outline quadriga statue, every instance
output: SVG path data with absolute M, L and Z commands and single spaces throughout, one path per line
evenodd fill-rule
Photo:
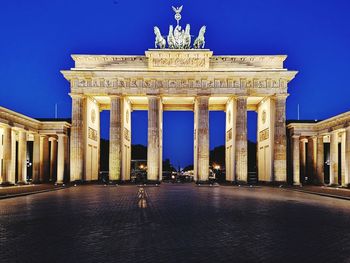
M 155 42 L 155 48 L 159 47 L 160 49 L 164 49 L 166 46 L 166 41 L 161 34 L 160 30 L 156 25 L 154 28 L 155 37 L 156 35 Z
M 204 35 L 206 31 L 206 26 L 202 26 L 202 28 L 200 29 L 198 37 L 196 38 L 193 45 L 194 49 L 200 49 L 205 47 L 205 39 Z

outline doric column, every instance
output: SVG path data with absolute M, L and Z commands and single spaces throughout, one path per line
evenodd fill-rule
M 316 176 L 316 180 L 317 184 L 319 184 L 323 185 L 324 183 L 324 148 L 323 135 L 319 135 L 317 138 L 317 153 L 316 160 L 317 158 L 316 164 L 317 162 Z
M 84 155 L 84 118 L 83 114 L 84 108 L 84 97 L 81 95 L 71 94 L 72 100 L 72 118 L 71 135 L 71 139 L 70 148 L 71 146 L 70 155 L 70 175 L 71 181 L 79 180 L 83 180 Z
M 346 128 L 345 133 L 346 140 L 345 141 L 345 163 L 344 168 L 345 166 L 344 179 L 344 184 L 347 186 L 349 186 L 350 182 L 350 126 Z
M 235 165 L 236 179 L 238 183 L 247 183 L 247 179 L 248 173 L 247 168 L 248 162 L 247 157 L 248 159 L 247 138 L 247 97 L 241 96 L 236 98 L 236 104 L 237 106 L 235 122 L 236 123 L 235 130 L 236 128 L 235 147 Z
M 279 95 L 275 97 L 275 116 L 274 137 L 273 170 L 273 176 L 275 182 L 285 183 L 287 180 L 286 155 L 287 156 L 286 152 L 287 148 L 286 135 L 285 112 L 286 107 L 286 99 L 287 97 L 284 93 L 283 95 Z
M 300 136 L 298 135 L 293 135 L 292 138 L 292 155 L 293 173 L 293 185 L 300 185 L 300 148 L 299 150 L 300 142 Z
M 33 135 L 34 139 L 33 144 L 33 176 L 32 181 L 33 183 L 37 183 L 40 182 L 40 135 L 36 133 L 36 134 Z
M 347 186 L 346 179 L 345 170 L 346 172 L 346 133 L 345 131 L 341 133 L 341 185 L 343 186 Z
M 307 168 L 308 174 L 308 178 L 310 178 L 309 182 L 313 182 L 315 181 L 316 163 L 316 157 L 317 151 L 316 153 L 317 148 L 316 147 L 317 141 L 316 137 L 309 137 L 307 147 L 308 147 L 307 154 L 307 164 L 308 170 Z
M 196 106 L 197 114 L 196 112 L 197 120 L 197 177 L 197 181 L 204 182 L 209 180 L 209 96 L 199 96 L 196 99 L 197 108 Z
M 65 162 L 66 144 L 66 135 L 64 134 L 58 134 L 58 140 L 57 159 L 57 179 L 56 183 L 58 184 L 62 184 L 64 182 L 65 168 Z
M 148 137 L 147 160 L 147 180 L 154 181 L 159 181 L 159 173 L 160 169 L 159 162 L 160 154 L 159 143 L 160 137 L 159 139 L 160 131 L 159 119 L 160 109 L 160 98 L 155 96 L 149 96 L 148 99 Z
M 122 159 L 121 148 L 122 139 L 121 135 L 122 133 L 121 126 L 122 122 L 121 107 L 121 98 L 116 96 L 111 97 L 110 118 L 110 134 L 109 157 L 109 180 L 114 181 L 121 179 L 121 163 Z
M 235 152 L 236 126 L 235 119 L 236 121 L 236 113 L 237 107 L 235 98 L 232 98 L 227 102 L 226 107 L 226 129 L 225 148 L 226 148 L 225 152 L 225 156 L 226 160 L 225 159 L 226 175 L 226 181 L 231 182 L 232 182 L 236 181 L 235 170 Z
M 330 185 L 338 185 L 338 133 L 335 131 L 331 133 L 330 138 Z
M 8 179 L 11 184 L 15 184 L 16 182 L 16 167 L 17 159 L 16 154 L 17 148 L 16 146 L 17 142 L 18 134 L 16 130 L 12 129 L 11 135 L 12 133 L 11 151 L 11 172 L 8 178 Z
M 11 173 L 13 172 L 11 168 L 12 154 L 12 132 L 11 127 L 7 126 L 6 125 L 3 129 L 3 162 L 0 181 L 1 181 L 1 184 L 5 185 L 10 183 Z
M 49 141 L 47 136 L 43 135 L 41 135 L 40 138 L 40 182 L 46 182 L 48 177 L 49 177 L 50 167 L 49 158 L 50 160 L 49 145 Z
M 25 184 L 27 181 L 27 132 L 24 130 L 20 130 L 19 133 L 18 152 L 18 183 L 21 184 Z
M 300 175 L 302 179 L 301 180 L 302 182 L 300 183 L 304 183 L 305 178 L 306 174 L 306 145 L 307 139 L 303 138 L 305 139 L 301 139 L 300 142 Z
M 56 138 L 52 137 L 51 136 L 50 141 L 51 146 L 50 149 L 50 182 L 54 181 L 56 176 L 57 176 L 57 142 Z

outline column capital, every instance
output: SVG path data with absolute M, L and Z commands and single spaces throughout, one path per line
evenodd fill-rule
M 108 97 L 112 98 L 110 99 L 115 98 L 121 98 L 122 96 L 123 95 L 115 94 L 109 94 Z
M 292 137 L 294 139 L 300 139 L 300 135 L 298 134 L 293 134 Z
M 233 98 L 237 100 L 238 99 L 246 99 L 250 96 L 244 95 L 237 95 L 233 97 Z
M 57 141 L 58 138 L 55 136 L 48 136 L 50 142 L 51 141 Z
M 68 134 L 62 133 L 57 133 L 56 135 L 58 138 L 63 137 L 63 138 L 68 136 L 66 135 Z

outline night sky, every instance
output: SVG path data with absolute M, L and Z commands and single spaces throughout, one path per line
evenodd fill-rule
M 300 71 L 295 80 L 289 84 L 290 96 L 287 101 L 287 119 L 297 119 L 297 105 L 300 104 L 300 118 L 305 119 L 323 119 L 349 110 L 350 89 L 348 79 L 350 71 L 350 1 L 342 0 L 325 1 L 303 0 L 228 0 L 221 1 L 187 0 L 180 1 L 159 0 L 49 0 L 0 0 L 0 76 L 1 80 L 0 93 L 0 105 L 32 117 L 54 117 L 56 102 L 58 106 L 58 118 L 71 117 L 71 100 L 68 94 L 69 84 L 58 71 L 74 67 L 70 54 L 119 54 L 138 55 L 154 45 L 153 26 L 158 25 L 165 35 L 169 24 L 175 24 L 174 15 L 171 6 L 184 4 L 181 24 L 191 23 L 192 34 L 197 34 L 200 26 L 207 25 L 206 44 L 216 55 L 258 55 L 287 54 L 286 68 Z M 175 165 L 186 165 L 193 162 L 193 112 L 164 112 L 164 158 L 170 158 Z M 224 144 L 224 125 L 225 114 L 221 112 L 210 112 L 210 148 Z M 132 112 L 132 143 L 147 144 L 147 112 Z M 254 140 L 256 131 L 255 124 L 256 114 L 249 113 L 248 129 L 250 138 Z M 101 116 L 102 120 L 102 137 L 108 138 L 108 112 L 103 112 Z

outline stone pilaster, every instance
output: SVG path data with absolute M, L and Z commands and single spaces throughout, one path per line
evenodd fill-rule
M 7 126 L 3 128 L 3 162 L 0 181 L 2 185 L 10 184 L 11 173 L 13 172 L 11 168 L 12 154 L 12 149 L 11 145 L 12 141 L 12 132 L 11 127 Z
M 316 168 L 316 183 L 319 184 L 323 185 L 324 183 L 324 148 L 323 135 L 319 135 L 317 138 L 317 145 Z
M 121 154 L 122 139 L 121 135 L 122 133 L 121 126 L 122 122 L 121 113 L 121 98 L 116 96 L 111 97 L 110 120 L 110 134 L 109 157 L 109 180 L 116 181 L 121 179 L 121 170 L 122 152 Z
M 20 130 L 19 133 L 18 152 L 18 183 L 21 184 L 25 184 L 27 181 L 27 132 L 23 130 Z
M 41 182 L 40 181 L 40 135 L 37 133 L 33 135 L 34 139 L 33 144 L 33 165 L 32 167 L 33 171 L 32 175 L 33 174 L 32 182 L 35 183 Z
M 247 157 L 248 159 L 247 135 L 247 97 L 241 96 L 236 98 L 236 103 L 237 107 L 235 123 L 236 123 L 235 130 L 236 128 L 235 147 L 235 163 L 236 181 L 239 183 L 247 183 L 248 175 L 247 167 L 248 163 Z
M 64 134 L 58 134 L 58 140 L 57 159 L 57 178 L 56 182 L 57 184 L 61 184 L 64 182 L 65 168 L 65 154 L 67 145 L 66 144 L 66 135 Z
M 50 151 L 50 176 L 49 181 L 51 182 L 55 180 L 57 176 L 57 142 L 56 138 L 52 138 L 54 137 L 50 138 L 50 146 L 51 144 Z
M 72 118 L 71 135 L 71 139 L 70 148 L 71 146 L 70 155 L 70 175 L 71 181 L 83 180 L 84 168 L 84 113 L 84 102 L 85 98 L 81 95 L 71 94 L 72 100 Z
M 159 174 L 160 168 L 159 164 L 160 152 L 159 145 L 160 137 L 159 139 L 160 131 L 159 119 L 160 109 L 160 98 L 155 96 L 149 96 L 148 99 L 148 138 L 147 161 L 147 180 L 152 181 L 159 181 Z
M 330 183 L 328 184 L 333 185 L 338 185 L 338 133 L 336 132 L 332 132 L 330 136 Z
M 49 161 L 50 157 L 49 146 L 49 141 L 47 136 L 43 135 L 41 135 L 40 138 L 40 182 L 47 182 L 49 177 L 50 169 L 50 165 Z
M 293 135 L 292 138 L 292 156 L 293 174 L 293 185 L 300 185 L 300 148 L 299 150 L 300 142 L 300 136 L 298 135 Z
M 273 164 L 273 177 L 275 182 L 286 183 L 287 179 L 286 156 L 287 156 L 286 127 L 285 121 L 286 100 L 287 96 L 285 95 L 275 96 L 275 114 L 274 137 L 274 141 Z
M 344 184 L 347 186 L 349 186 L 350 182 L 350 126 L 346 128 L 345 133 L 346 140 L 345 141 L 345 162 L 344 169 L 345 167 L 344 178 Z

